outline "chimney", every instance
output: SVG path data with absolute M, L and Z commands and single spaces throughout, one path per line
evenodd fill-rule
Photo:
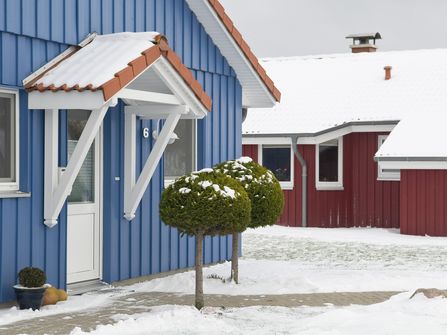
M 385 73 L 385 80 L 390 80 L 391 78 L 391 74 L 392 66 L 386 66 L 384 67 Z
M 381 39 L 381 35 L 377 32 L 378 33 L 369 33 L 357 34 L 353 34 L 346 36 L 346 39 L 352 39 L 352 43 L 350 46 L 352 53 L 370 52 L 374 52 L 377 50 L 376 41 L 377 39 Z

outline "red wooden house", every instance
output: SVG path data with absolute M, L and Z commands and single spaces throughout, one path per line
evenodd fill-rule
M 369 227 L 398 228 L 405 234 L 447 236 L 447 133 L 445 129 L 446 111 L 442 114 L 441 109 L 447 107 L 447 49 L 357 53 L 320 56 L 266 59 L 263 64 L 282 93 L 282 102 L 272 109 L 249 109 L 243 125 L 243 153 L 272 170 L 280 181 L 284 190 L 286 201 L 284 213 L 278 224 L 290 226 L 329 227 Z

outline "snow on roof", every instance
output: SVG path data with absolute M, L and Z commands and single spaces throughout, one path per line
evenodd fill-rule
M 447 133 L 446 129 L 447 119 L 447 110 L 441 110 L 438 112 L 434 111 L 427 113 L 423 110 L 418 116 L 414 115 L 403 119 L 393 130 L 387 138 L 376 154 L 376 157 L 380 159 L 403 158 L 412 160 L 411 158 L 431 160 L 443 157 L 447 157 Z
M 282 102 L 271 109 L 249 109 L 248 115 L 243 125 L 243 135 L 304 134 L 309 135 L 351 122 L 398 121 L 410 115 L 424 115 L 431 110 L 447 106 L 447 49 L 384 52 L 283 58 L 264 59 L 262 63 L 275 82 L 282 93 Z M 385 75 L 384 66 L 392 66 L 391 80 L 384 80 Z
M 96 36 L 92 42 L 81 49 L 52 70 L 48 72 L 36 82 L 37 85 L 42 84 L 46 87 L 52 85 L 59 87 L 65 84 L 69 87 L 77 86 L 84 87 L 91 85 L 94 87 L 99 87 L 114 77 L 115 74 L 127 66 L 129 62 L 141 56 L 141 52 L 147 50 L 155 45 L 155 37 L 161 34 L 154 32 L 143 32 L 141 33 L 121 33 Z

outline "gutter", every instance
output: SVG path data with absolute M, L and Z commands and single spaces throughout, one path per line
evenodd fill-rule
M 412 156 L 406 157 L 407 156 L 394 157 L 390 156 L 380 157 L 375 156 L 374 159 L 377 162 L 382 161 L 386 161 L 407 162 L 423 162 L 427 161 L 436 162 L 443 162 L 447 161 L 447 157 L 443 157 L 439 156 L 438 157 L 434 156 L 430 157 L 410 157 Z
M 302 205 L 301 203 L 302 209 L 302 227 L 307 227 L 307 164 L 300 152 L 299 153 L 298 146 L 298 135 L 293 135 L 295 136 L 291 136 L 292 146 L 293 151 L 295 156 L 298 160 L 301 166 L 302 172 Z
M 248 137 L 246 138 L 254 137 L 252 138 L 261 137 L 288 137 L 295 136 L 302 137 L 311 138 L 330 133 L 334 131 L 353 126 L 376 126 L 397 125 L 399 122 L 399 120 L 391 120 L 387 121 L 353 121 L 345 123 L 332 127 L 313 133 L 261 133 L 263 134 L 257 133 L 243 133 L 243 137 Z

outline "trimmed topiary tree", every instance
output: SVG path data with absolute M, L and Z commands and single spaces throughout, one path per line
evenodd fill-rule
M 212 169 L 205 169 L 179 178 L 164 190 L 160 204 L 160 214 L 163 221 L 168 225 L 176 228 L 183 234 L 196 236 L 196 262 L 195 267 L 196 275 L 195 305 L 199 310 L 204 306 L 203 289 L 203 258 L 202 253 L 204 236 L 224 235 L 237 231 L 243 231 L 250 219 L 251 211 L 251 202 L 243 187 L 233 179 Z
M 252 205 L 251 220 L 245 228 L 256 228 L 275 224 L 282 213 L 284 205 L 284 196 L 282 190 L 278 181 L 272 172 L 264 167 L 255 162 L 250 157 L 241 157 L 240 159 L 227 161 L 219 164 L 215 166 L 215 170 L 229 176 L 238 181 L 248 194 Z M 238 283 L 238 263 L 239 237 L 240 229 L 232 232 L 232 239 L 233 243 L 232 254 L 231 279 Z

